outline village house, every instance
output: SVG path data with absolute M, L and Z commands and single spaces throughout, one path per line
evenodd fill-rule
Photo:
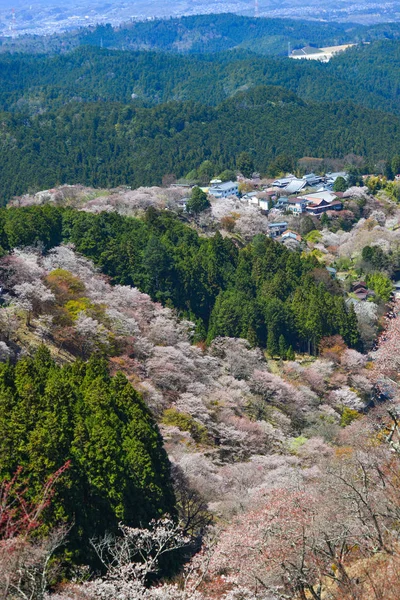
M 291 212 L 296 215 L 298 215 L 304 213 L 306 208 L 307 202 L 307 200 L 302 197 L 297 197 L 299 198 L 289 199 L 287 205 L 287 210 Z
M 319 191 L 310 193 L 302 195 L 302 199 L 306 199 L 309 204 L 317 204 L 319 201 L 324 200 L 329 203 L 337 199 L 338 194 L 328 190 L 321 190 Z
M 248 202 L 250 204 L 258 205 L 259 201 L 258 199 L 257 192 L 253 191 L 249 192 L 248 192 L 242 196 L 241 200 L 244 201 Z
M 307 181 L 303 179 L 293 178 L 284 188 L 285 193 L 288 195 L 296 194 L 298 193 L 306 187 L 307 187 Z
M 306 212 L 313 215 L 318 216 L 328 211 L 338 211 L 342 210 L 343 206 L 342 202 L 340 200 L 336 200 L 329 203 L 325 200 L 321 200 L 315 203 L 310 204 L 306 207 Z
M 341 177 L 346 180 L 347 180 L 348 175 L 346 171 L 341 171 L 343 172 L 334 172 L 326 173 L 325 176 L 325 182 L 328 184 L 334 184 L 336 180 L 340 177 Z
M 286 196 L 281 196 L 277 201 L 275 205 L 274 204 L 274 208 L 283 210 L 287 210 L 288 204 L 288 197 Z
M 312 187 L 316 186 L 322 182 L 322 177 L 318 176 L 313 173 L 311 173 L 303 176 L 303 180 L 307 181 L 306 182 L 307 186 Z
M 359 281 L 352 284 L 352 293 L 356 296 L 358 300 L 363 301 L 367 300 L 368 298 L 373 296 L 375 295 L 373 291 L 369 289 L 368 288 L 366 282 L 362 281 Z
M 328 266 L 327 265 L 326 269 L 333 279 L 336 279 L 337 270 L 335 268 Z
M 188 197 L 183 197 L 185 198 L 178 199 L 176 202 L 177 207 L 183 210 L 186 210 L 187 204 L 190 198 Z
M 261 198 L 257 195 L 261 193 L 252 191 L 245 194 L 241 197 L 241 201 L 256 206 L 265 212 L 269 212 L 270 195 L 267 194 L 265 198 L 265 194 Z
M 208 193 L 216 198 L 224 198 L 235 195 L 235 196 L 239 196 L 238 183 L 230 181 L 228 182 L 222 183 L 214 185 L 209 188 Z
M 290 174 L 285 177 L 278 179 L 277 179 L 271 184 L 275 187 L 284 188 L 294 179 L 296 179 L 297 178 L 293 175 Z
M 269 211 L 269 202 L 271 202 L 267 199 L 262 199 L 260 198 L 258 202 L 259 207 L 262 211 L 266 212 Z
M 269 235 L 271 238 L 275 238 L 281 235 L 286 231 L 288 223 L 286 222 L 275 222 L 273 223 L 269 223 L 268 226 L 268 231 Z
M 302 241 L 302 237 L 296 232 L 291 230 L 287 230 L 283 232 L 281 238 L 283 241 L 289 239 L 296 240 L 294 241 L 300 242 Z

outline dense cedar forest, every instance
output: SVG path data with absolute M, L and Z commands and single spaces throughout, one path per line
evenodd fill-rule
M 192 101 L 216 105 L 240 91 L 256 85 L 281 86 L 293 92 L 306 101 L 319 102 L 350 100 L 365 107 L 399 113 L 400 109 L 398 91 L 400 84 L 398 65 L 400 58 L 399 41 L 380 41 L 350 49 L 326 64 L 315 61 L 299 61 L 276 57 L 261 57 L 250 51 L 239 50 L 217 53 L 185 56 L 162 52 L 116 51 L 90 47 L 81 47 L 68 54 L 56 55 L 0 54 L 0 108 L 8 111 L 36 114 L 45 110 L 57 108 L 68 102 L 118 101 L 126 103 L 131 102 L 132 93 L 137 94 L 131 106 L 172 101 Z
M 68 467 L 58 484 L 57 494 L 46 514 L 45 524 L 47 531 L 53 526 L 62 522 L 75 524 L 69 547 L 73 554 L 70 558 L 89 561 L 89 538 L 103 533 L 105 521 L 110 531 L 115 530 L 120 519 L 130 525 L 139 525 L 166 512 L 173 514 L 175 500 L 170 479 L 169 464 L 158 429 L 141 398 L 123 376 L 109 377 L 106 361 L 94 358 L 86 363 L 78 361 L 62 368 L 54 363 L 44 345 L 33 357 L 20 360 L 15 367 L 4 363 L 0 365 L 0 419 L 2 434 L 0 442 L 0 478 L 10 477 L 19 468 L 23 470 L 26 483 L 30 490 L 30 501 L 39 493 L 46 479 L 68 462 Z
M 197 167 L 205 160 L 211 160 L 218 172 L 235 167 L 238 155 L 245 150 L 253 153 L 255 169 L 264 173 L 276 156 L 285 153 L 296 159 L 304 156 L 341 157 L 352 152 L 373 161 L 394 156 L 398 148 L 400 121 L 392 115 L 362 108 L 347 102 L 323 104 L 305 103 L 285 90 L 261 87 L 242 93 L 214 108 L 192 103 L 173 102 L 150 108 L 135 108 L 131 105 L 96 103 L 88 104 L 74 103 L 55 111 L 32 117 L 2 113 L 0 161 L 1 196 L 3 203 L 13 196 L 32 190 L 44 189 L 63 183 L 80 183 L 97 187 L 111 187 L 124 184 L 134 187 L 160 184 L 163 176 L 169 172 L 180 178 Z
M 149 210 L 145 221 L 104 213 L 97 215 L 48 207 L 2 209 L 2 250 L 41 243 L 46 250 L 64 241 L 72 242 L 78 251 L 98 265 L 117 284 L 136 286 L 155 300 L 174 308 L 197 323 L 197 339 L 207 338 L 209 342 L 219 336 L 247 338 L 252 344 L 268 347 L 272 355 L 279 354 L 280 348 L 314 351 L 323 337 L 340 334 L 349 346 L 357 346 L 359 338 L 355 313 L 346 307 L 340 286 L 333 283 L 328 285 L 317 260 L 313 257 L 303 258 L 264 236 L 255 237 L 253 242 L 239 251 L 231 239 L 223 239 L 219 232 L 209 239 L 200 238 L 197 233 L 170 214 Z
M 293 165 L 300 157 L 341 158 L 352 153 L 365 159 L 367 173 L 379 161 L 391 159 L 398 150 L 399 128 L 399 42 L 395 40 L 378 41 L 349 50 L 326 64 L 275 57 L 261 57 L 244 49 L 205 54 L 184 55 L 170 52 L 118 51 L 92 47 L 80 47 L 69 53 L 34 55 L 14 53 L 0 54 L 0 99 L 1 119 L 0 142 L 0 201 L 5 204 L 12 196 L 65 183 L 78 183 L 98 187 L 159 185 L 164 175 L 183 177 L 208 159 L 214 164 L 215 174 L 236 167 L 239 154 L 245 150 L 252 155 L 255 169 L 265 175 L 278 155 L 290 155 Z M 115 30 L 104 28 L 111 36 Z

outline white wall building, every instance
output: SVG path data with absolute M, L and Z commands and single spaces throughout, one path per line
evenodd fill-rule
M 237 196 L 239 195 L 238 184 L 239 183 L 231 181 L 227 182 L 214 185 L 209 188 L 208 193 L 216 198 L 225 198 L 233 195 Z

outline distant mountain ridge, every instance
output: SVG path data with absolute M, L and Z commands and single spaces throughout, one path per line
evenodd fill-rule
M 81 47 L 67 54 L 57 56 L 12 54 L 0 54 L 0 109 L 32 115 L 51 109 L 55 109 L 71 101 L 88 102 L 99 101 L 131 103 L 135 106 L 148 106 L 169 101 L 193 101 L 216 105 L 240 91 L 259 85 L 282 86 L 307 101 L 330 102 L 340 100 L 349 100 L 366 107 L 400 114 L 400 40 L 380 41 L 350 49 L 325 64 L 314 61 L 296 61 L 278 57 L 262 57 L 248 51 L 238 50 L 215 54 L 186 56 L 162 52 L 149 52 L 119 51 L 88 47 Z M 136 97 L 132 103 L 132 93 Z
M 1 40 L 0 51 L 55 52 L 65 52 L 81 45 L 88 45 L 106 48 L 125 50 L 153 50 L 189 54 L 212 53 L 235 49 L 248 49 L 263 55 L 287 55 L 289 42 L 292 48 L 308 45 L 334 45 L 351 42 L 372 41 L 378 39 L 394 39 L 400 37 L 400 23 L 391 23 L 367 26 L 356 24 L 313 21 L 308 20 L 257 18 L 221 13 L 128 23 L 114 28 L 109 25 L 80 29 L 76 31 L 48 36 L 23 36 L 17 39 L 5 38 Z

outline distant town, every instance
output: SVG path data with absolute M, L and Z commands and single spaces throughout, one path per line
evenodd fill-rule
M 0 0 L 0 36 L 9 37 L 17 37 L 23 35 L 48 35 L 72 30 L 82 27 L 108 23 L 115 26 L 131 21 L 185 16 L 198 14 L 231 13 L 249 16 L 276 18 L 293 18 L 320 21 L 337 21 L 358 23 L 366 25 L 387 22 L 395 22 L 400 20 L 400 1 L 381 3 L 370 2 L 352 3 L 340 0 L 334 6 L 325 0 L 318 3 L 313 0 L 298 5 L 291 0 L 282 1 L 278 6 L 270 0 L 210 0 L 206 2 L 183 0 L 179 2 L 167 2 L 163 0 L 136 0 L 132 2 L 121 0 L 110 3 L 97 0 L 84 0 L 80 2 L 63 3 L 58 0 L 47 2 L 43 0 L 30 4 L 22 1 L 12 3 L 8 0 Z

